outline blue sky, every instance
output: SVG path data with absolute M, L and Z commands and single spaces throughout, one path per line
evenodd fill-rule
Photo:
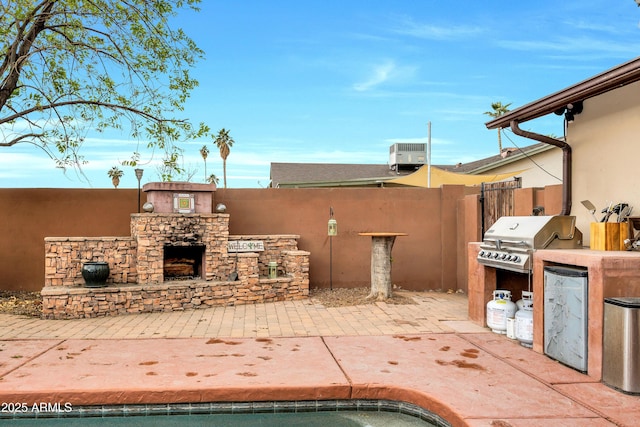
M 228 187 L 236 188 L 268 187 L 270 162 L 387 163 L 389 146 L 396 142 L 427 142 L 427 122 L 432 124 L 432 164 L 454 164 L 483 158 L 498 153 L 496 132 L 485 129 L 491 102 L 511 103 L 513 109 L 640 56 L 640 10 L 633 0 L 584 0 L 519 2 L 346 0 L 300 1 L 220 1 L 204 0 L 199 13 L 183 13 L 176 21 L 207 54 L 193 73 L 201 83 L 188 102 L 184 115 L 196 123 L 206 121 L 213 130 L 228 128 L 235 142 L 227 162 Z M 82 168 L 89 181 L 71 170 L 64 174 L 39 150 L 30 146 L 3 148 L 0 157 L 0 187 L 111 188 L 107 170 L 130 157 L 137 144 L 120 135 L 89 137 L 81 152 L 90 162 Z M 204 181 L 204 163 L 198 151 L 206 142 L 211 150 L 206 170 L 222 179 L 222 164 L 216 147 L 206 140 L 185 143 L 183 166 L 193 174 L 192 182 Z M 552 115 L 522 125 L 538 133 L 562 135 L 562 117 Z M 144 182 L 159 180 L 158 172 L 150 153 L 143 153 Z M 138 186 L 132 168 L 120 167 L 125 171 L 120 187 Z M 521 147 L 532 143 L 507 132 L 510 139 Z M 509 139 L 503 139 L 503 146 L 513 145 Z

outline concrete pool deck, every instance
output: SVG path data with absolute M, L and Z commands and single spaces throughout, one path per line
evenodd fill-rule
M 467 297 L 459 294 L 402 292 L 417 302 L 410 305 L 374 304 L 349 307 L 326 308 L 309 300 L 185 311 L 78 320 L 44 320 L 0 314 L 0 403 L 68 403 L 72 405 L 348 399 L 383 399 L 410 402 L 438 414 L 456 426 L 635 426 L 640 418 L 640 396 L 628 396 L 486 329 L 467 321 Z

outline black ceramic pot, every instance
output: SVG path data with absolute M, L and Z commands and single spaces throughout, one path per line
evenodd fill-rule
M 110 273 L 109 266 L 107 262 L 85 262 L 82 267 L 81 273 L 85 282 L 85 286 L 91 288 L 97 288 L 106 286 L 106 281 Z

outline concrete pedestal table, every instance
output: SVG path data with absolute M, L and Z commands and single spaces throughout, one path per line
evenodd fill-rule
M 406 233 L 373 232 L 364 232 L 358 234 L 362 236 L 369 236 L 372 238 L 371 261 L 371 292 L 366 299 L 374 298 L 378 300 L 384 300 L 392 296 L 391 268 L 391 253 L 396 237 L 409 235 Z

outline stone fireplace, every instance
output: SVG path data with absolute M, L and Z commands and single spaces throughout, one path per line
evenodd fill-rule
M 136 262 L 138 279 L 138 283 L 160 283 L 165 281 L 167 261 L 171 263 L 171 271 L 179 270 L 180 264 L 190 263 L 201 271 L 197 274 L 204 280 L 221 280 L 229 275 L 227 265 L 228 257 L 227 245 L 228 241 L 228 214 L 198 214 L 151 213 L 147 214 L 132 215 L 131 222 L 131 233 L 137 243 Z M 185 274 L 175 274 L 181 277 Z
M 154 212 L 131 215 L 130 223 L 131 235 L 126 237 L 45 237 L 45 285 L 41 293 L 43 298 L 43 318 L 74 318 L 146 312 L 179 310 L 217 305 L 230 305 L 305 298 L 308 294 L 308 277 L 309 253 L 297 248 L 298 235 L 268 235 L 230 236 L 228 230 L 229 214 L 212 212 L 214 186 L 184 183 L 151 183 L 144 187 L 149 193 L 147 198 L 154 206 Z M 82 264 L 89 261 L 106 261 L 110 266 L 110 275 L 105 288 L 85 288 L 81 273 Z M 269 263 L 275 261 L 278 265 L 279 275 L 274 280 L 267 277 Z M 241 246 L 257 249 L 240 252 L 236 248 Z

